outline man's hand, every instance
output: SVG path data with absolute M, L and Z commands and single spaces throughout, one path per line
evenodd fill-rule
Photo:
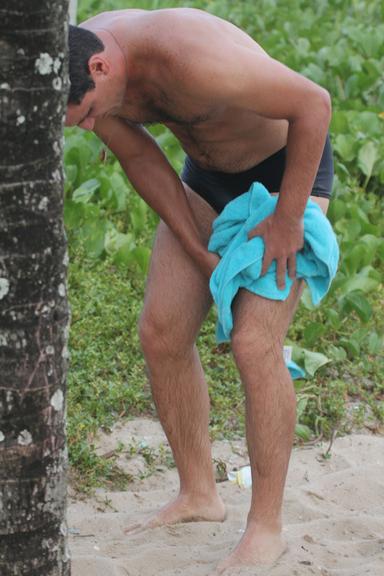
M 296 275 L 296 252 L 300 250 L 304 244 L 304 229 L 302 219 L 298 220 L 289 220 L 275 214 L 271 214 L 247 234 L 249 239 L 258 236 L 263 237 L 265 248 L 261 276 L 265 274 L 274 259 L 276 259 L 277 267 L 277 283 L 280 290 L 285 289 L 285 279 L 288 263 L 288 273 L 290 278 L 294 279 Z

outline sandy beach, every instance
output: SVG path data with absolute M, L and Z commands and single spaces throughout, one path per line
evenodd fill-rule
M 329 443 L 294 448 L 291 458 L 284 499 L 284 534 L 289 550 L 271 567 L 245 568 L 227 573 L 236 575 L 301 576 L 317 575 L 328 576 L 384 576 L 384 436 L 361 433 L 334 439 L 330 458 L 323 458 Z M 224 523 L 195 522 L 163 527 L 128 536 L 122 531 L 128 526 L 147 517 L 177 494 L 178 479 L 176 470 L 160 465 L 154 474 L 144 479 L 136 479 L 123 493 L 100 490 L 90 499 L 71 497 L 68 512 L 72 561 L 72 576 L 145 576 L 164 575 L 207 576 L 213 573 L 216 566 L 235 547 L 244 529 L 251 496 L 251 488 L 242 488 L 229 480 L 218 483 L 218 491 L 228 507 L 228 517 Z M 98 450 L 101 455 L 120 447 L 118 466 L 135 476 L 145 471 L 146 463 L 142 455 L 129 453 L 124 447 L 139 445 L 155 451 L 167 449 L 166 439 L 158 421 L 140 418 L 116 426 L 111 434 L 100 434 Z M 219 441 L 213 444 L 213 458 L 225 463 L 228 472 L 249 463 L 245 443 L 241 440 L 234 442 Z

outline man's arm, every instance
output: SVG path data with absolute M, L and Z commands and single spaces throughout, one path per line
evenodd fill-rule
M 192 98 L 213 102 L 219 106 L 251 110 L 266 118 L 287 120 L 289 124 L 288 133 L 286 165 L 275 212 L 258 225 L 248 236 L 263 236 L 265 248 L 261 275 L 266 273 L 273 260 L 277 260 L 277 285 L 284 290 L 287 267 L 291 280 L 296 277 L 296 254 L 304 245 L 303 215 L 320 162 L 331 116 L 331 104 L 328 92 L 314 83 L 264 54 L 234 43 L 217 46 L 214 41 L 206 42 L 201 40 L 201 54 L 197 55 L 188 69 L 188 74 L 180 91 L 184 90 Z
M 133 126 L 116 117 L 109 117 L 96 120 L 94 131 L 112 151 L 118 159 L 128 178 L 139 194 L 169 227 L 179 240 L 185 250 L 208 277 L 212 273 L 214 266 L 214 255 L 208 252 L 201 239 L 195 219 L 187 198 L 182 182 L 150 134 L 142 126 Z
M 201 54 L 194 58 L 193 64 L 189 64 L 189 73 L 181 92 L 184 88 L 189 96 L 203 98 L 208 102 L 215 102 L 217 106 L 221 105 L 251 110 L 264 117 L 275 119 L 286 119 L 289 124 L 288 133 L 286 167 L 280 190 L 276 214 L 282 216 L 286 219 L 300 220 L 302 216 L 315 179 L 323 150 L 331 116 L 331 102 L 328 92 L 321 87 L 277 61 L 264 54 L 233 43 L 217 46 L 211 41 L 202 45 Z

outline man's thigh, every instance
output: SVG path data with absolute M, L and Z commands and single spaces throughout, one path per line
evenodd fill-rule
M 319 205 L 325 215 L 327 212 L 330 200 L 327 198 L 315 196 L 311 195 L 310 198 L 312 200 Z M 279 194 L 280 193 L 274 192 L 270 194 L 274 196 L 275 196 Z
M 177 238 L 165 223 L 161 220 L 157 229 L 153 246 L 144 299 L 144 306 L 140 321 L 140 329 L 151 333 L 155 332 L 157 336 L 187 345 L 193 342 L 212 303 L 208 279 L 200 270 L 196 264 L 186 252 Z M 186 187 L 187 196 L 203 241 L 207 245 L 210 237 L 212 222 L 217 214 L 206 202 L 190 189 Z
M 255 345 L 255 350 L 262 350 L 264 345 L 270 347 L 272 343 L 282 348 L 285 337 L 298 305 L 305 286 L 304 279 L 296 279 L 286 300 L 282 301 L 268 299 L 252 293 L 245 289 L 240 289 L 235 299 L 232 307 L 234 323 L 232 341 L 238 341 L 251 347 Z M 321 197 L 311 196 L 311 200 L 317 203 L 325 215 L 328 209 L 329 199 Z
M 234 327 L 232 334 L 232 343 L 234 351 L 244 346 L 244 353 L 258 355 L 272 348 L 278 349 L 278 353 L 282 352 L 283 345 L 288 329 L 300 300 L 305 285 L 303 279 L 296 279 L 291 288 L 288 298 L 282 301 L 269 299 L 253 293 L 245 289 L 240 289 L 232 305 Z

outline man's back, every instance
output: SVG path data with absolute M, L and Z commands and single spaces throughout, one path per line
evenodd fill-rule
M 195 9 L 182 8 L 152 11 L 138 10 L 126 10 L 103 13 L 88 20 L 81 25 L 97 34 L 105 30 L 115 38 L 127 58 L 134 52 L 134 75 L 131 80 L 124 105 L 117 115 L 137 123 L 162 122 L 176 135 L 185 151 L 201 165 L 207 168 L 232 172 L 243 170 L 261 161 L 283 147 L 286 143 L 288 124 L 286 120 L 267 118 L 256 111 L 237 102 L 234 96 L 218 100 L 216 92 L 225 94 L 228 85 L 238 83 L 233 72 L 240 76 L 243 68 L 246 75 L 249 64 L 246 60 L 255 55 L 255 66 L 264 67 L 273 62 L 256 42 L 236 26 L 217 17 Z M 220 87 L 223 74 L 226 78 L 225 86 Z M 212 92 L 210 86 L 215 83 L 217 87 Z M 217 79 L 211 77 L 217 70 Z

